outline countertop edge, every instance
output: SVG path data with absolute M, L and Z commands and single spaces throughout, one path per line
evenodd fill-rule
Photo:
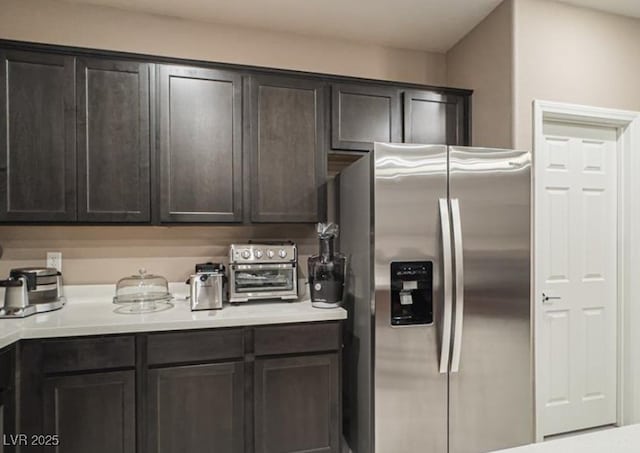
M 169 331 L 181 331 L 267 325 L 320 322 L 340 321 L 347 318 L 347 311 L 342 307 L 331 309 L 317 309 L 319 313 L 295 313 L 272 315 L 266 316 L 262 314 L 251 316 L 226 319 L 178 320 L 149 322 L 141 321 L 137 323 L 124 324 L 118 323 L 88 323 L 75 326 L 37 327 L 27 327 L 20 325 L 21 320 L 0 320 L 0 327 L 2 322 L 16 323 L 5 331 L 0 331 L 0 349 L 4 349 L 21 340 L 77 337 L 99 335 L 108 335 L 146 333 Z

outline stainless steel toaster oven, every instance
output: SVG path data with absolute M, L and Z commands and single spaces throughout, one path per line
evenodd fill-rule
M 236 303 L 263 300 L 296 300 L 298 296 L 297 267 L 297 249 L 295 243 L 287 242 L 285 243 L 266 243 L 232 244 L 230 248 L 229 265 L 229 302 Z

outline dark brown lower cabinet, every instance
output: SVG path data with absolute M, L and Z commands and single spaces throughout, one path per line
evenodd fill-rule
M 212 452 L 239 453 L 244 452 L 244 363 L 235 362 L 153 369 L 148 371 L 148 452 L 153 453 Z
M 277 358 L 268 358 L 256 360 L 254 389 L 255 407 L 255 453 L 282 452 L 339 452 L 340 434 L 339 366 L 337 353 L 319 355 Z
M 44 410 L 44 434 L 58 434 L 60 443 L 53 451 L 63 453 L 135 453 L 136 426 L 135 419 L 135 371 L 115 371 L 87 374 L 50 377 L 45 379 L 43 396 Z
M 14 381 L 15 371 L 14 367 L 15 359 L 15 349 L 11 347 L 0 352 L 0 453 L 11 453 L 16 450 L 11 444 L 11 435 L 15 435 L 15 428 L 14 405 L 15 400 L 14 395 Z
M 48 440 L 49 444 L 20 446 L 20 453 L 259 453 L 340 452 L 341 412 L 341 325 L 340 321 L 116 335 L 107 335 L 57 339 L 23 340 L 17 345 L 17 357 L 0 351 L 0 424 L 6 432 L 14 432 L 13 417 L 18 414 L 18 431 L 29 435 L 58 436 Z M 0 453 L 14 453 L 13 447 L 0 447 Z M 16 397 L 12 396 L 12 383 L 16 376 Z M 17 375 L 8 369 L 17 363 Z
M 0 389 L 0 453 L 4 453 L 9 451 L 7 446 L 5 446 L 5 439 L 10 433 L 9 429 L 5 425 L 7 422 L 8 412 L 9 414 L 7 396 L 5 389 Z

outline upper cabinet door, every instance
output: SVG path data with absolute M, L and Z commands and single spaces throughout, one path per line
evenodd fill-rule
M 96 59 L 79 58 L 77 62 L 77 90 L 78 208 L 78 220 L 101 222 L 150 222 L 150 176 L 149 70 L 150 65 L 142 63 Z
M 343 150 L 369 151 L 373 149 L 373 142 L 397 142 L 401 140 L 401 118 L 399 92 L 398 88 L 361 85 L 332 85 L 331 126 L 332 149 Z
M 325 86 L 322 81 L 264 76 L 252 78 L 250 106 L 250 136 L 247 140 L 251 157 L 251 221 L 256 222 L 316 222 L 324 218 L 325 212 L 326 149 L 324 144 Z
M 178 66 L 159 66 L 160 140 L 160 220 L 164 222 L 237 222 L 242 220 L 242 79 L 240 73 Z
M 463 145 L 470 145 L 468 121 L 468 97 L 460 95 L 444 94 L 429 91 L 407 90 L 404 94 L 404 143 L 430 144 Z
M 0 118 L 0 221 L 47 222 L 63 222 L 76 220 L 76 210 L 74 86 L 74 57 L 60 55 L 0 50 L 0 103 L 1 107 Z

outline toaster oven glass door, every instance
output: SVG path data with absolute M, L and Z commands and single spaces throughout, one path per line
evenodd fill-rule
M 235 290 L 238 293 L 246 293 L 284 291 L 290 291 L 294 289 L 295 269 L 292 265 L 238 265 L 233 274 Z

